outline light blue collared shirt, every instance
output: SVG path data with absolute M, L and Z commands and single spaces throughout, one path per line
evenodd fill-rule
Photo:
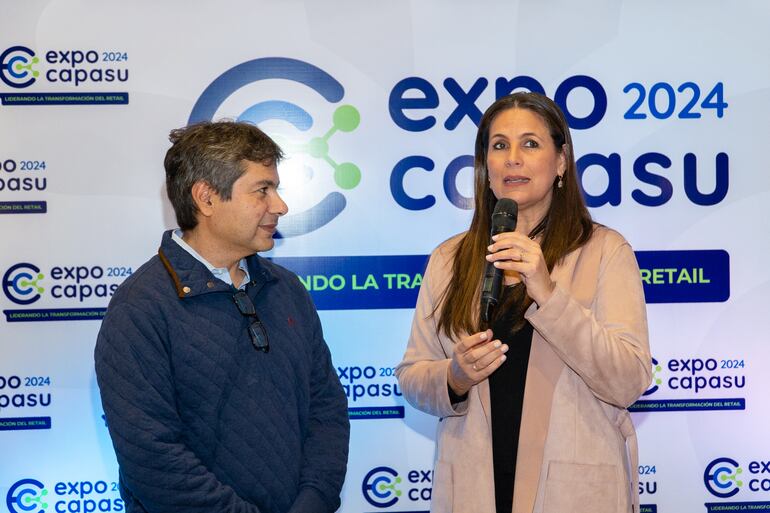
M 175 229 L 172 234 L 172 239 L 197 260 L 203 264 L 211 271 L 214 276 L 229 285 L 233 285 L 231 277 L 227 268 L 216 268 L 182 239 L 183 232 L 179 229 Z M 250 276 L 245 258 L 242 258 L 239 263 L 239 268 L 246 274 L 238 289 L 244 289 L 246 285 L 250 280 Z

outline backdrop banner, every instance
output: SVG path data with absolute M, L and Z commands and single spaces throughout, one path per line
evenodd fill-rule
M 643 512 L 770 511 L 770 408 L 769 337 L 762 324 L 770 303 L 770 172 L 767 163 L 770 110 L 770 3 L 763 1 L 481 0 L 477 1 L 229 0 L 224 1 L 8 0 L 1 2 L 0 87 L 0 512 L 119 512 L 125 508 L 117 490 L 117 465 L 103 416 L 93 368 L 93 350 L 101 318 L 116 287 L 157 251 L 162 231 L 177 225 L 165 196 L 163 162 L 170 130 L 199 120 L 237 119 L 256 123 L 279 142 L 289 157 L 280 165 L 281 191 L 289 206 L 275 248 L 265 255 L 297 273 L 317 304 L 335 366 L 349 400 L 352 446 L 341 513 L 428 511 L 437 421 L 406 404 L 393 372 L 406 346 L 417 293 L 428 255 L 439 243 L 468 227 L 471 218 L 473 145 L 480 114 L 498 97 L 520 89 L 545 93 L 562 106 L 571 126 L 582 188 L 594 219 L 621 232 L 636 250 L 647 300 L 654 373 L 652 386 L 632 408 L 640 445 L 639 487 Z

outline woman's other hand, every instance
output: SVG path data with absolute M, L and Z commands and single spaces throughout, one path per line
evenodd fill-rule
M 459 397 L 466 394 L 472 386 L 484 380 L 496 370 L 505 361 L 506 357 L 504 353 L 508 351 L 508 346 L 497 340 L 492 340 L 493 335 L 491 329 L 462 338 L 455 346 L 448 374 L 448 384 Z

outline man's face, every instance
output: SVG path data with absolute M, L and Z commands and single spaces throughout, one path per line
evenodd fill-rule
M 211 234 L 220 246 L 219 250 L 237 259 L 259 252 L 271 250 L 274 244 L 273 236 L 276 231 L 279 216 L 284 215 L 288 209 L 286 203 L 282 200 L 277 191 L 279 180 L 276 165 L 266 166 L 255 162 L 245 161 L 245 172 L 233 183 L 231 200 L 222 200 L 216 193 L 212 197 Z

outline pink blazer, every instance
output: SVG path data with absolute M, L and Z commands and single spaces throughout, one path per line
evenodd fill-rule
M 621 234 L 598 225 L 588 244 L 570 254 L 551 272 L 556 288 L 551 298 L 538 308 L 534 303 L 525 316 L 534 328 L 524 397 L 512 513 L 598 513 L 639 512 L 636 435 L 627 408 L 648 388 L 652 377 L 644 296 L 635 255 Z M 447 373 L 454 342 L 436 331 L 436 319 L 430 316 L 451 275 L 452 252 L 462 235 L 458 235 L 439 246 L 432 254 L 420 289 L 408 347 L 396 371 L 404 396 L 415 408 L 439 417 L 431 509 L 435 513 L 495 513 L 490 418 L 489 386 L 486 380 L 473 387 L 466 401 L 451 405 L 447 390 Z

